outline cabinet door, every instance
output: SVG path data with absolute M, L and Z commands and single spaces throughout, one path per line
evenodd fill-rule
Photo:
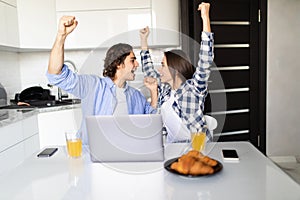
M 139 46 L 140 42 L 139 39 L 138 30 L 146 26 L 151 26 L 151 9 L 136 9 L 134 10 L 114 10 L 94 11 L 72 12 L 59 12 L 57 17 L 59 18 L 64 15 L 74 15 L 77 19 L 79 23 L 75 30 L 69 35 L 65 45 L 65 49 L 80 48 L 89 48 L 104 47 L 108 47 L 119 42 L 127 42 L 134 46 Z
M 48 49 L 52 48 L 53 43 L 56 35 L 57 25 L 56 21 L 55 0 L 42 0 L 44 1 L 36 0 L 18 0 L 18 17 L 19 21 L 20 43 L 20 48 L 39 48 L 44 49 L 44 48 Z
M 23 139 L 22 127 L 22 123 L 20 121 L 15 123 L 14 123 L 0 128 L 0 139 L 1 137 L 0 144 L 0 152 L 4 151 L 14 145 L 22 141 Z
M 6 171 L 15 167 L 24 161 L 24 143 L 18 143 L 5 151 L 0 153 L 0 175 Z
M 32 116 L 23 120 L 22 123 L 23 135 L 24 139 L 28 138 L 34 135 L 38 134 L 38 124 L 37 115 L 33 115 L 35 116 Z
M 152 12 L 152 27 L 155 31 L 152 31 L 153 41 L 153 45 L 165 46 L 179 46 L 180 44 L 179 33 L 179 1 L 177 0 L 152 0 L 151 10 Z M 152 45 L 150 42 L 149 45 Z
M 16 122 L 0 128 L 0 164 L 1 162 L 0 169 L 0 173 L 10 169 L 11 168 L 15 167 L 22 162 L 29 156 L 31 155 L 39 149 L 39 139 L 37 123 L 37 116 L 35 115 L 20 121 Z
M 91 10 L 89 11 L 96 10 L 101 10 L 122 9 L 127 9 L 134 8 L 132 9 L 141 8 L 150 8 L 151 4 L 151 0 L 126 0 L 128 1 L 120 0 L 109 1 L 105 0 L 91 0 L 87 1 L 77 0 L 56 0 L 56 7 L 57 11 L 84 11 Z
M 0 1 L 0 45 L 14 47 L 18 47 L 19 45 L 19 39 L 18 22 L 17 11 L 16 7 L 13 6 L 9 4 L 4 3 Z
M 1 0 L 2 2 L 6 2 L 6 3 L 15 7 L 17 6 L 17 0 Z

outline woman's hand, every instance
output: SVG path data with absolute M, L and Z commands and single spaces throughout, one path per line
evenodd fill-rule
M 142 29 L 141 28 L 139 32 L 140 36 L 141 44 L 141 48 L 144 50 L 148 50 L 148 37 L 150 33 L 149 27 L 148 26 L 146 27 Z
M 145 77 L 144 80 L 144 85 L 151 91 L 157 91 L 158 83 L 156 78 L 150 77 Z
M 209 14 L 210 4 L 208 3 L 202 2 L 198 7 L 198 11 L 201 11 L 201 16 L 203 23 L 203 31 L 207 32 L 211 32 L 210 21 Z

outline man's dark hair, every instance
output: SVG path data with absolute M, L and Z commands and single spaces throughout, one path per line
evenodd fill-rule
M 109 48 L 106 54 L 106 56 L 104 60 L 104 65 L 103 76 L 105 77 L 109 77 L 112 79 L 113 79 L 117 70 L 117 66 L 123 63 L 126 58 L 133 50 L 132 46 L 129 45 L 124 43 L 118 43 Z

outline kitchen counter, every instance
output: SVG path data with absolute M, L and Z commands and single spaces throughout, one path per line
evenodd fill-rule
M 54 106 L 41 108 L 32 108 L 32 107 L 27 109 L 23 107 L 21 108 L 23 109 L 0 109 L 0 128 L 3 126 L 5 126 L 13 123 L 27 118 L 33 115 L 35 115 L 41 113 L 52 112 L 56 111 L 67 110 L 81 107 L 81 104 L 79 103 L 75 104 L 65 105 L 58 106 Z
M 56 111 L 67 110 L 76 108 L 80 108 L 81 106 L 81 104 L 79 103 L 75 104 L 66 105 L 58 106 L 54 106 L 50 107 L 38 108 L 39 113 L 51 112 Z
M 37 108 L 33 108 L 35 109 L 26 110 L 10 109 L 0 109 L 0 128 L 8 125 L 22 120 L 32 116 L 38 114 L 38 111 L 39 112 Z
M 209 156 L 218 160 L 223 164 L 223 169 L 218 173 L 213 175 L 190 178 L 176 175 L 167 171 L 163 168 L 163 162 L 107 163 L 91 163 L 88 147 L 84 147 L 83 157 L 76 159 L 68 158 L 65 147 L 59 147 L 58 152 L 49 158 L 36 158 L 37 152 L 20 165 L 4 174 L 0 175 L 0 199 L 8 199 L 12 200 L 23 199 L 42 199 L 47 200 L 70 199 L 74 200 L 79 199 L 83 200 L 87 199 L 91 200 L 96 199 L 154 199 L 158 200 L 163 199 L 176 199 L 180 200 L 185 199 L 213 199 L 217 200 L 222 199 L 265 200 L 300 199 L 300 186 L 286 174 L 276 165 L 257 150 L 254 146 L 247 142 L 221 142 L 207 144 L 206 152 Z M 240 158 L 240 162 L 223 162 L 221 152 L 222 148 L 231 148 L 236 149 Z M 176 157 L 186 148 L 186 144 L 170 144 L 166 147 L 165 154 L 165 158 L 168 159 Z

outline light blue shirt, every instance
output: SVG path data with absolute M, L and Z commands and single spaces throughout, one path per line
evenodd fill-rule
M 111 115 L 113 114 L 117 104 L 116 93 L 116 87 L 112 80 L 108 77 L 102 78 L 98 76 L 94 75 L 81 75 L 74 73 L 65 65 L 64 65 L 61 73 L 57 75 L 53 74 L 45 73 L 50 83 L 59 87 L 65 91 L 81 99 L 82 113 L 82 119 L 81 128 L 82 140 L 84 144 L 88 144 L 88 140 L 87 135 L 85 119 L 86 116 L 95 115 Z M 125 88 L 124 92 L 126 97 L 127 102 L 128 114 L 149 114 L 156 113 L 156 109 L 154 109 L 146 99 L 141 92 L 136 89 L 125 84 Z

